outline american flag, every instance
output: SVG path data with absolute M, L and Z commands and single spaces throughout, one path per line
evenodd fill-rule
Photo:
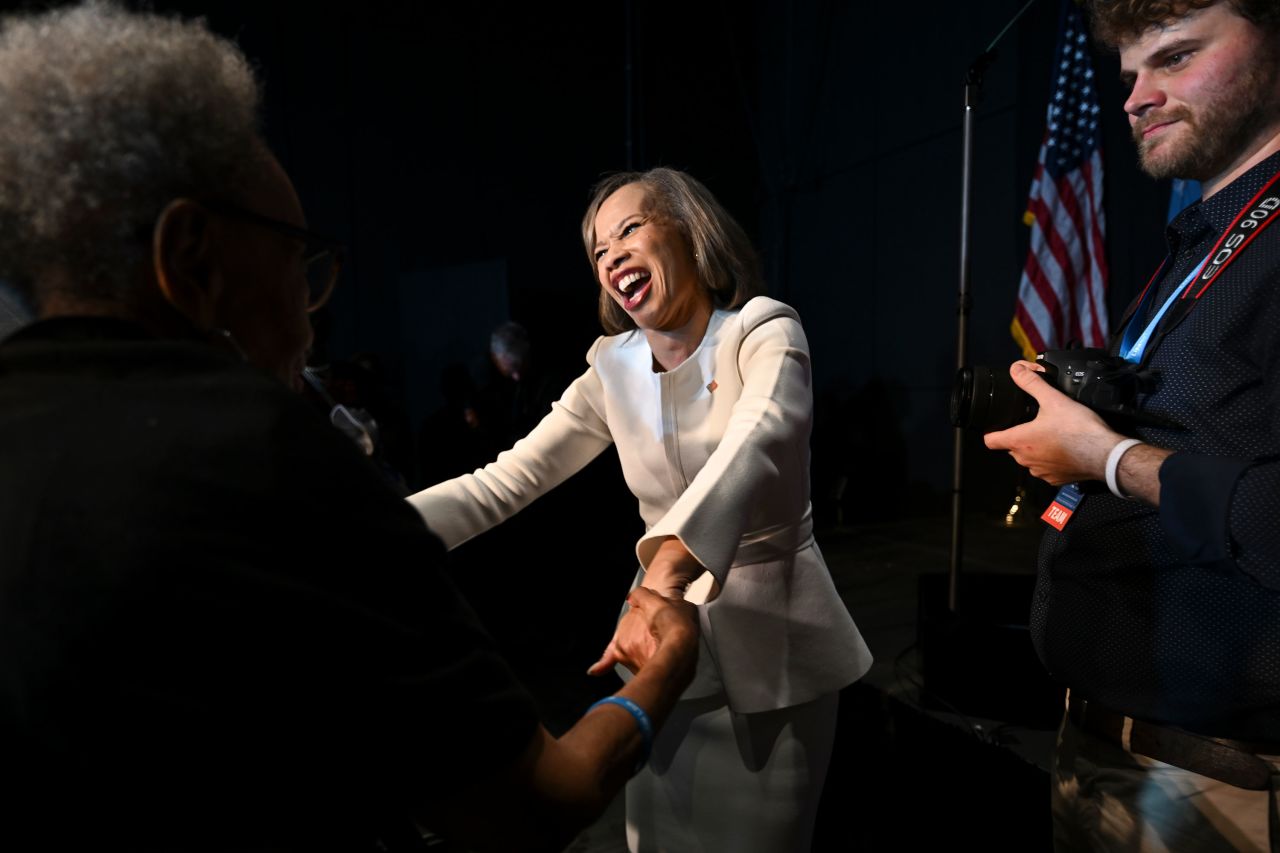
M 1105 347 L 1108 333 L 1106 294 L 1108 275 L 1104 251 L 1105 220 L 1102 205 L 1103 168 L 1101 153 L 1100 110 L 1083 14 L 1074 3 L 1063 0 L 1062 24 L 1055 58 L 1053 90 L 1048 109 L 1047 123 L 1024 219 L 1031 228 L 1030 249 L 1021 279 L 1011 332 L 1029 359 L 1042 350 L 1061 348 L 1074 341 L 1089 347 Z

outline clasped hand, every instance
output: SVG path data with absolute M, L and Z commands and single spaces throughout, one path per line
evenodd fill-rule
M 618 623 L 615 633 L 600 659 L 587 670 L 590 675 L 601 675 L 611 670 L 614 665 L 620 664 L 636 674 L 653 658 L 663 652 L 671 651 L 691 662 L 696 657 L 693 653 L 699 634 L 697 608 L 683 600 L 666 598 L 647 588 L 637 586 L 629 593 L 627 600 L 628 608 Z

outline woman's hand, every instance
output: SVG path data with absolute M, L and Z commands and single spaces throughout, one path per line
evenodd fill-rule
M 666 598 L 641 586 L 631 591 L 627 599 L 628 609 L 619 622 L 613 638 L 598 661 L 587 670 L 590 675 L 600 675 L 610 671 L 615 664 L 621 664 L 636 674 L 653 659 L 661 655 L 682 671 L 687 668 L 690 674 L 696 663 L 696 649 L 699 632 L 696 608 L 680 599 Z
M 661 542 L 645 573 L 641 585 L 658 593 L 666 598 L 683 599 L 691 583 L 700 577 L 705 571 L 705 567 L 693 556 L 679 539 L 674 537 L 668 537 Z M 719 586 L 713 580 L 706 601 L 713 600 L 719 593 Z

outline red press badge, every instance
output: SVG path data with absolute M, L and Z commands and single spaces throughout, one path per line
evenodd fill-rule
M 1077 484 L 1070 483 L 1061 487 L 1054 500 L 1042 515 L 1042 520 L 1060 531 L 1064 528 L 1083 498 L 1083 494 Z

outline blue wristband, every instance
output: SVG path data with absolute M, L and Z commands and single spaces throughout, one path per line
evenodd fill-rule
M 637 704 L 628 698 L 615 695 L 599 700 L 588 709 L 588 713 L 602 705 L 613 704 L 623 708 L 631 714 L 634 719 L 642 737 L 642 754 L 635 767 L 633 772 L 638 772 L 645 764 L 650 756 L 653 740 L 653 729 L 651 721 L 646 712 Z

